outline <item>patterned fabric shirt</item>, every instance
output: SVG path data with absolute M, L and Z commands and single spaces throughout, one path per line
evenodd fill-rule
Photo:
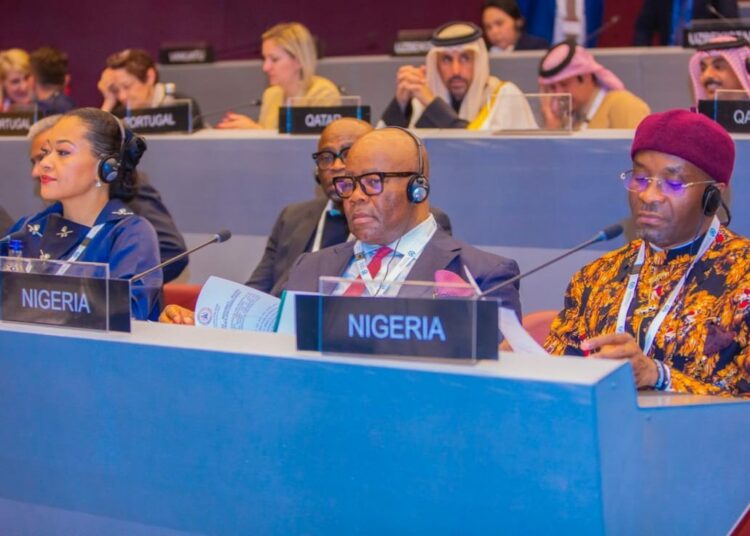
M 649 357 L 660 360 L 670 368 L 672 390 L 686 393 L 750 397 L 750 251 L 750 240 L 721 227 L 714 243 L 695 265 L 674 305 L 657 332 Z M 642 241 L 636 240 L 586 266 L 575 274 L 566 292 L 564 308 L 553 323 L 545 346 L 550 353 L 560 355 L 584 355 L 579 346 L 582 340 L 615 332 L 619 309 L 623 300 L 630 271 L 636 260 Z M 646 246 L 646 260 L 641 269 L 636 292 L 627 314 L 626 331 L 635 337 L 642 349 L 647 330 L 672 290 L 688 269 L 702 239 L 675 250 L 662 251 Z

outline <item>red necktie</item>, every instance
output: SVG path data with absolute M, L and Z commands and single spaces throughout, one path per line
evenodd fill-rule
M 375 253 L 375 254 L 367 266 L 370 276 L 374 278 L 379 272 L 384 258 L 393 251 L 392 249 L 387 246 L 381 246 Z M 363 296 L 365 289 L 365 285 L 362 283 L 353 282 L 346 290 L 343 294 L 343 296 Z M 361 281 L 362 280 L 361 276 L 358 276 L 357 281 Z

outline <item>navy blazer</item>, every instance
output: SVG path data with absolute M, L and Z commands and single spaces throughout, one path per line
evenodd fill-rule
M 435 281 L 435 271 L 444 269 L 455 273 L 465 280 L 463 265 L 467 266 L 481 289 L 485 290 L 518 274 L 519 270 L 516 261 L 483 251 L 455 239 L 439 228 L 427 244 L 407 276 L 408 281 Z M 341 276 L 344 272 L 352 259 L 354 242 L 349 242 L 310 253 L 306 253 L 299 257 L 291 269 L 285 288 L 294 291 L 318 292 L 318 277 L 323 276 Z M 514 310 L 521 319 L 521 309 L 519 293 L 519 283 L 517 282 L 489 295 L 501 300 L 504 306 Z M 432 294 L 432 288 L 425 288 L 425 294 Z M 413 291 L 408 295 L 414 295 Z

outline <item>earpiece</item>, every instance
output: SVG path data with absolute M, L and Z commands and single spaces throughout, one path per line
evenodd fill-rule
M 722 203 L 721 191 L 715 185 L 708 185 L 704 191 L 702 198 L 702 207 L 704 215 L 709 216 L 713 216 L 718 210 Z
M 397 129 L 403 131 L 413 139 L 417 150 L 418 160 L 418 173 L 409 179 L 406 190 L 407 199 L 412 203 L 417 204 L 424 202 L 429 196 L 430 187 L 428 178 L 424 175 L 424 163 L 422 154 L 423 144 L 420 138 L 407 129 L 399 126 L 388 126 L 387 128 Z
M 132 166 L 136 165 L 141 155 L 145 149 L 145 141 L 130 130 L 126 128 L 124 124 L 120 118 L 113 116 L 118 126 L 121 138 L 119 150 L 117 154 L 111 154 L 103 156 L 99 161 L 98 166 L 98 175 L 100 180 L 108 184 L 113 182 L 120 177 L 127 155 L 135 162 Z

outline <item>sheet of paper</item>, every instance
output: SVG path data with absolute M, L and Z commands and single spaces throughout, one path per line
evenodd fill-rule
M 195 324 L 199 326 L 250 331 L 273 331 L 275 326 L 280 302 L 278 298 L 239 283 L 211 276 L 203 286 L 197 302 L 195 314 Z
M 523 327 L 516 314 L 513 310 L 499 306 L 499 328 L 501 332 L 514 351 L 539 355 L 549 355 L 542 346 L 537 343 Z

